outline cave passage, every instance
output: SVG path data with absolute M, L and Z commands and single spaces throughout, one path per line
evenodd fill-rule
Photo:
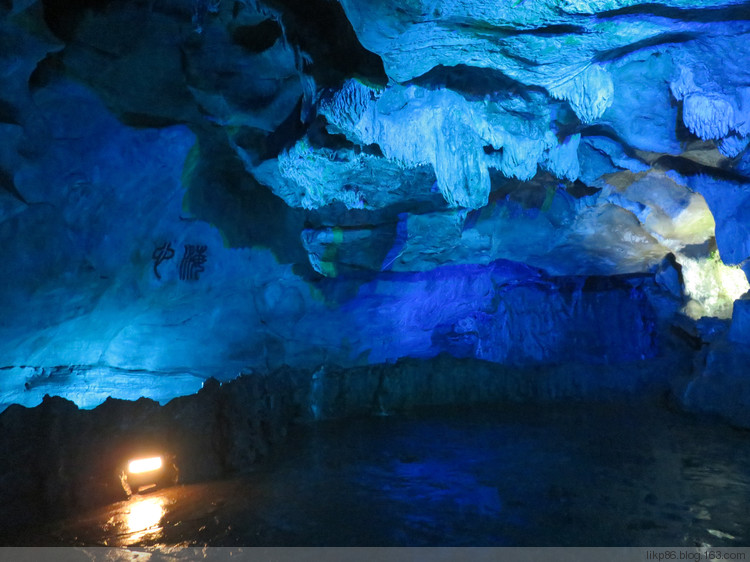
M 242 477 L 173 487 L 143 494 L 11 537 L 9 544 L 104 546 L 494 546 L 609 546 L 636 545 L 663 546 L 742 546 L 750 540 L 750 515 L 745 508 L 750 500 L 750 479 L 745 469 L 750 459 L 746 433 L 716 422 L 672 412 L 650 402 L 626 402 L 541 405 L 506 404 L 501 407 L 422 409 L 409 414 L 320 422 L 297 426 L 267 462 Z
M 42 545 L 163 547 L 244 546 L 747 546 L 750 538 L 750 2 L 743 0 L 0 0 L 0 546 Z

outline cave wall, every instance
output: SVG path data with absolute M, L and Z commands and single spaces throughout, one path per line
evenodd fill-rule
M 4 273 L 0 281 L 0 405 L 37 405 L 45 394 L 65 396 L 88 408 L 110 397 L 167 399 L 197 391 L 209 376 L 228 381 L 244 370 L 270 372 L 284 364 L 313 371 L 322 365 L 350 368 L 447 355 L 521 369 L 563 365 L 630 366 L 689 358 L 694 370 L 680 373 L 673 390 L 689 408 L 740 418 L 749 396 L 742 364 L 748 334 L 745 302 L 748 245 L 747 203 L 750 186 L 750 73 L 741 61 L 749 46 L 750 16 L 746 3 L 721 0 L 491 2 L 237 1 L 181 0 L 60 2 L 24 0 L 0 4 L 0 235 Z M 732 408 L 717 405 L 731 395 Z

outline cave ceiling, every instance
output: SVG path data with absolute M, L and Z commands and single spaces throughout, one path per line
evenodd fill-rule
M 173 375 L 231 358 L 239 366 L 255 356 L 294 363 L 293 340 L 323 350 L 331 342 L 313 328 L 319 315 L 360 295 L 356 317 L 395 306 L 387 284 L 439 271 L 471 273 L 477 267 L 530 278 L 658 275 L 671 268 L 679 273 L 694 316 L 731 314 L 731 301 L 748 289 L 743 270 L 750 255 L 750 5 L 730 0 L 407 0 L 43 0 L 0 2 L 0 231 L 7 270 L 0 297 L 7 313 L 3 331 L 8 365 L 79 364 L 158 370 L 167 365 Z M 187 244 L 212 256 L 188 274 L 218 280 L 198 299 L 179 282 L 187 274 L 161 263 Z M 351 322 L 336 319 L 327 329 L 350 358 L 372 353 L 365 332 L 390 329 L 386 322 L 340 343 Z M 221 343 L 199 355 L 188 332 L 198 323 L 205 331 L 222 330 Z M 159 340 L 164 326 L 175 327 L 168 340 L 134 359 L 132 347 Z M 248 340 L 246 326 L 258 326 L 259 337 Z M 17 330 L 21 317 L 29 330 Z

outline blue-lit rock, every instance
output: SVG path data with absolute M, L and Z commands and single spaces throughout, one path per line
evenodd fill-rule
M 341 202 L 347 209 L 376 209 L 395 204 L 404 200 L 420 199 L 434 181 L 434 172 L 427 166 L 411 166 L 398 161 L 356 151 L 352 148 L 334 149 L 312 146 L 308 140 L 302 139 L 276 159 L 267 161 L 253 171 L 255 176 L 261 183 L 272 187 L 273 191 L 290 206 L 314 209 Z
M 607 137 L 589 136 L 584 139 L 583 144 L 579 149 L 581 172 L 580 177 L 586 184 L 595 185 L 602 176 L 622 170 L 628 170 L 636 173 L 645 171 L 649 169 L 647 165 L 641 161 L 626 154 L 623 147 L 616 141 Z
M 750 17 L 742 1 L 665 0 L 647 6 L 631 0 L 409 2 L 349 0 L 322 3 L 264 2 L 208 3 L 180 1 L 109 3 L 105 9 L 31 1 L 0 6 L 0 134 L 0 236 L 5 274 L 0 282 L 0 403 L 36 404 L 44 393 L 63 395 L 89 408 L 108 395 L 129 398 L 144 394 L 162 401 L 194 391 L 208 375 L 227 380 L 245 368 L 267 372 L 286 364 L 315 372 L 321 366 L 345 369 L 445 355 L 520 369 L 558 368 L 580 384 L 587 365 L 646 373 L 656 365 L 692 365 L 694 349 L 710 345 L 710 373 L 732 366 L 727 377 L 684 374 L 696 383 L 675 393 L 687 406 L 713 412 L 710 402 L 745 384 L 739 368 L 747 321 L 739 296 L 749 288 L 738 265 L 748 269 L 747 189 L 750 129 Z M 726 336 L 707 336 L 694 321 L 727 323 L 733 308 L 737 317 Z M 326 21 L 305 21 L 318 8 Z M 197 255 L 180 267 L 189 245 Z
M 745 345 L 732 344 L 723 339 L 712 345 L 702 358 L 705 362 L 700 374 L 686 381 L 678 390 L 678 397 L 682 405 L 689 410 L 721 417 L 738 427 L 750 427 L 750 386 L 747 381 L 746 366 L 750 356 Z
M 688 179 L 687 184 L 703 195 L 717 220 L 716 233 L 716 243 L 724 262 L 728 264 L 740 264 L 750 257 L 750 209 L 748 205 L 750 201 L 750 183 L 744 182 L 721 180 L 702 175 L 697 175 Z
M 547 280 L 532 270 L 524 271 L 510 263 L 496 263 L 488 267 L 467 266 L 442 268 L 437 274 L 401 274 L 362 287 L 357 297 L 346 308 L 367 305 L 369 314 L 354 314 L 351 334 L 362 333 L 361 351 L 369 354 L 369 361 L 377 363 L 396 360 L 405 349 L 412 357 L 431 357 L 445 350 L 458 357 L 472 357 L 505 364 L 519 365 L 567 362 L 610 362 L 633 361 L 653 356 L 656 352 L 654 336 L 655 318 L 642 290 L 627 283 L 588 287 L 584 278 Z M 615 325 L 631 327 L 627 332 L 633 339 L 623 346 L 621 340 L 608 340 L 608 334 L 616 334 Z M 389 334 L 379 338 L 376 334 Z
M 431 165 L 437 178 L 438 187 L 450 205 L 476 209 L 486 204 L 490 189 L 489 167 L 500 169 L 505 176 L 529 179 L 534 176 L 538 165 L 548 150 L 555 147 L 550 166 L 564 177 L 577 178 L 576 142 L 567 143 L 561 150 L 550 131 L 549 114 L 542 98 L 532 96 L 529 102 L 514 98 L 470 102 L 460 95 L 447 89 L 431 90 L 418 87 L 390 87 L 381 93 L 355 81 L 351 81 L 327 103 L 320 109 L 333 128 L 333 132 L 340 132 L 357 145 L 377 144 L 386 158 L 413 166 Z
M 342 0 L 342 4 L 363 45 L 383 57 L 387 75 L 401 82 L 420 76 L 438 65 L 453 66 L 460 64 L 496 69 L 524 84 L 544 87 L 552 95 L 569 101 L 583 122 L 598 119 L 613 101 L 614 86 L 607 65 L 633 51 L 684 40 L 684 36 L 705 31 L 704 25 L 687 16 L 683 21 L 670 19 L 646 12 L 639 14 L 617 13 L 618 9 L 630 7 L 635 2 L 560 2 L 552 0 L 533 3 L 467 1 L 446 3 L 414 2 L 404 9 L 394 2 L 367 3 L 356 0 Z M 737 4 L 742 2 L 688 2 L 665 2 L 660 5 L 696 9 Z M 735 33 L 739 34 L 746 28 L 740 27 Z
M 39 156 L 18 168 L 13 181 L 27 203 L 18 202 L 0 226 L 6 250 L 2 298 L 2 357 L 9 375 L 2 380 L 3 401 L 35 405 L 45 393 L 62 395 L 90 408 L 109 396 L 133 399 L 143 394 L 163 401 L 198 389 L 207 376 L 232 377 L 244 366 L 255 362 L 268 343 L 265 331 L 248 340 L 244 334 L 247 326 L 258 325 L 265 311 L 257 293 L 261 287 L 290 274 L 266 250 L 228 249 L 217 229 L 190 217 L 182 208 L 183 191 L 180 182 L 183 166 L 197 138 L 185 127 L 136 130 L 121 125 L 86 89 L 63 80 L 33 96 L 39 119 L 31 122 Z M 203 245 L 206 260 L 192 279 L 181 278 L 180 266 L 186 244 Z M 272 314 L 283 324 L 299 312 L 287 305 Z M 170 250 L 161 264 L 154 258 L 169 242 Z M 87 120 L 80 120 L 78 109 L 87 106 Z M 204 344 L 196 346 L 198 333 Z
M 678 110 L 671 93 L 664 81 L 675 74 L 675 64 L 668 52 L 661 50 L 643 52 L 637 51 L 611 68 L 616 95 L 612 104 L 602 116 L 601 122 L 611 126 L 624 145 L 636 149 L 662 153 L 677 154 L 681 152 L 680 140 L 677 133 Z
M 630 273 L 646 271 L 659 262 L 668 251 L 649 235 L 629 212 L 604 200 L 576 201 L 563 190 L 537 190 L 533 196 L 539 200 L 543 208 L 525 208 L 522 203 L 509 199 L 496 201 L 472 215 L 455 211 L 410 217 L 405 227 L 405 240 L 390 268 L 398 271 L 429 270 L 437 264 L 453 262 L 487 264 L 500 258 L 530 264 L 554 275 L 600 275 Z M 606 232 L 598 231 L 603 221 L 613 228 Z
M 747 345 L 750 341 L 750 300 L 745 299 L 735 301 L 733 317 L 731 328 L 729 335 L 729 339 L 734 342 Z
M 741 49 L 750 37 L 747 30 L 740 27 L 734 37 L 730 36 L 719 42 L 721 50 L 709 43 L 698 43 L 695 48 L 684 53 L 675 53 L 675 59 L 681 61 L 678 65 L 679 75 L 674 78 L 670 85 L 673 96 L 682 103 L 683 123 L 692 133 L 702 139 L 729 139 L 723 151 L 731 157 L 739 153 L 742 148 L 733 146 L 750 133 L 750 89 L 747 84 L 750 74 L 747 69 L 731 57 L 726 60 L 726 53 Z M 700 60 L 722 60 L 721 64 L 707 68 L 704 64 L 700 64 Z

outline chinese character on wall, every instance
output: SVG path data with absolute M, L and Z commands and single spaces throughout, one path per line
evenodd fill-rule
M 167 242 L 161 246 L 157 247 L 152 254 L 152 258 L 154 262 L 154 266 L 153 267 L 155 275 L 157 279 L 161 280 L 161 276 L 158 271 L 158 267 L 162 262 L 173 258 L 175 253 L 174 249 L 171 246 L 171 242 Z
M 181 280 L 198 280 L 200 274 L 205 270 L 203 265 L 207 260 L 206 253 L 207 249 L 207 245 L 197 245 L 185 244 L 185 251 L 180 265 L 179 276 Z
M 184 254 L 179 265 L 179 279 L 183 281 L 194 281 L 199 279 L 199 274 L 205 271 L 204 265 L 207 260 L 207 246 L 196 244 L 184 244 Z M 162 279 L 158 269 L 161 264 L 166 261 L 172 259 L 175 255 L 175 250 L 171 247 L 171 242 L 168 242 L 156 247 L 152 255 L 154 273 L 157 279 Z

